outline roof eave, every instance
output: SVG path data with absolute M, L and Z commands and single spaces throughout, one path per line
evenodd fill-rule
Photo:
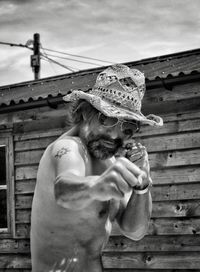
M 193 72 L 190 74 L 186 75 L 182 73 L 181 73 L 176 77 L 174 77 L 170 75 L 168 77 L 164 78 L 156 77 L 155 79 L 151 80 L 146 79 L 146 85 L 147 91 L 150 89 L 154 89 L 156 88 L 163 87 L 167 90 L 172 90 L 173 86 L 197 81 L 200 81 L 200 72 Z M 23 110 L 27 110 L 29 109 L 47 106 L 51 107 L 56 109 L 59 104 L 65 103 L 63 100 L 61 95 L 54 97 L 49 97 L 29 102 L 31 101 L 5 106 L 1 106 L 0 109 L 0 114 L 6 113 Z

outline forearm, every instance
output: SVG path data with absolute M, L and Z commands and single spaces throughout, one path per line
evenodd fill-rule
M 144 194 L 136 194 L 133 189 L 132 194 L 125 209 L 123 211 L 118 220 L 118 222 L 122 231 L 126 236 L 135 240 L 139 240 L 143 238 L 147 231 L 150 219 L 152 208 L 152 201 L 150 191 Z
M 99 177 L 94 176 L 82 177 L 71 174 L 70 175 L 69 173 L 65 175 L 61 175 L 56 178 L 55 186 L 54 189 L 55 197 L 57 204 L 65 208 L 73 209 L 74 210 L 78 210 L 83 208 L 89 205 L 93 200 L 91 192 L 91 188 L 93 187 L 95 179 Z

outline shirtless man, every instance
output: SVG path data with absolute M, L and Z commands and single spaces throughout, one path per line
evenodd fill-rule
M 102 272 L 101 253 L 108 240 L 111 229 L 111 223 L 116 220 L 122 233 L 130 239 L 139 240 L 146 234 L 151 213 L 152 205 L 150 190 L 151 179 L 149 169 L 148 156 L 144 147 L 140 146 L 141 155 L 139 162 L 132 163 L 131 159 L 134 155 L 134 147 L 132 153 L 125 157 L 119 156 L 125 142 L 131 138 L 139 129 L 140 124 L 147 124 L 157 126 L 162 126 L 162 119 L 154 115 L 144 116 L 141 112 L 141 103 L 145 90 L 145 84 L 144 75 L 137 70 L 132 70 L 122 64 L 108 68 L 98 75 L 95 86 L 87 93 L 80 91 L 75 91 L 64 97 L 65 101 L 73 102 L 72 116 L 74 124 L 73 128 L 48 146 L 41 159 L 38 171 L 37 180 L 33 202 L 31 224 L 31 238 L 32 272 L 62 271 L 91 272 Z

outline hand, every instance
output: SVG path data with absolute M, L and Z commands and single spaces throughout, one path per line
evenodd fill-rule
M 142 177 L 145 178 L 146 174 L 143 170 L 142 170 L 135 164 L 131 162 L 126 158 L 122 157 L 121 157 L 116 160 L 114 164 L 103 173 L 95 182 L 92 188 L 92 193 L 91 195 L 95 198 L 93 199 L 97 199 L 101 201 L 106 201 L 112 199 L 122 199 L 126 193 L 129 193 L 132 189 L 133 188 L 140 185 L 138 178 L 138 177 Z
M 147 187 L 152 181 L 150 177 L 150 167 L 148 158 L 148 154 L 145 147 L 139 143 L 137 143 L 133 140 L 129 140 L 123 147 L 120 155 L 125 157 L 133 163 L 135 164 L 142 170 L 146 173 L 146 175 L 142 177 L 140 176 L 138 177 L 140 184 L 140 185 L 135 187 L 135 188 L 140 189 Z
M 150 184 L 152 184 L 152 180 L 150 176 L 150 167 L 149 163 L 148 154 L 145 147 L 139 143 L 138 143 L 136 144 L 135 144 L 130 147 L 130 145 L 129 144 L 129 149 L 127 152 L 127 158 L 134 163 L 142 170 L 147 174 L 142 178 L 142 181 L 139 176 L 139 179 L 140 183 L 141 183 L 139 187 L 135 187 L 138 189 L 142 189 L 146 187 Z

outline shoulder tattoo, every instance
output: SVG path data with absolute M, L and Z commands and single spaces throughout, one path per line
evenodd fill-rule
M 56 153 L 55 158 L 60 158 L 64 155 L 70 152 L 70 149 L 66 148 L 67 147 L 62 147 L 59 151 L 58 149 L 57 155 Z

